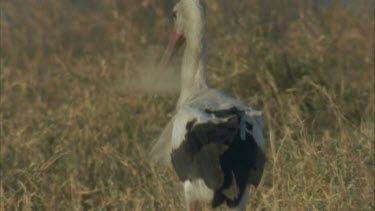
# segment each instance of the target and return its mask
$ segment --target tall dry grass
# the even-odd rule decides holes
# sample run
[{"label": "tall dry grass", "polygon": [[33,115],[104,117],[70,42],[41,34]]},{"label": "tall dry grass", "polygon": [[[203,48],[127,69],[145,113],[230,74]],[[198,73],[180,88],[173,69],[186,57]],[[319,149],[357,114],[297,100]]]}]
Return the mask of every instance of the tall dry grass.
[{"label": "tall dry grass", "polygon": [[[14,0],[1,2],[1,97],[0,101],[1,117],[1,167],[0,210],[183,210],[183,202],[176,177],[171,168],[157,168],[147,160],[147,149],[157,137],[173,111],[177,96],[146,94],[119,89],[118,82],[127,83],[127,79],[134,77],[142,64],[158,59],[168,39],[168,32],[171,28],[168,16],[169,1],[141,1],[131,0],[81,1]],[[283,0],[279,1],[218,1],[208,1],[207,33],[209,49],[208,66],[211,84],[230,91],[235,96],[264,111],[267,121],[266,135],[268,160],[263,179],[258,189],[252,192],[248,210],[374,210],[374,79],[374,4],[370,1],[358,1],[354,9],[338,3],[323,7],[316,6],[316,1]]]}]

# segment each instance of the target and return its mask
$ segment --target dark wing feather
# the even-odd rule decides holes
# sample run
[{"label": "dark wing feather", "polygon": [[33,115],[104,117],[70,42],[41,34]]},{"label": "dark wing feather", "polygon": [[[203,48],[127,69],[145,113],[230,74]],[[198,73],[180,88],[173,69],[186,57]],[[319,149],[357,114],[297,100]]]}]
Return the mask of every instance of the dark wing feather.
[{"label": "dark wing feather", "polygon": [[234,139],[235,134],[238,129],[238,116],[234,116],[225,122],[217,124],[210,122],[201,124],[197,124],[193,126],[195,119],[187,124],[187,132],[185,136],[185,139],[179,147],[172,151],[172,163],[177,174],[182,181],[189,180],[193,180],[198,178],[202,178],[210,189],[219,189],[223,182],[224,176],[222,172],[220,161],[220,157],[227,149],[230,144]]},{"label": "dark wing feather", "polygon": [[[214,115],[223,121],[197,123],[195,119],[187,123],[185,139],[178,148],[172,151],[172,164],[177,174],[181,181],[192,180],[200,178],[204,180],[205,184],[214,191],[214,197],[212,203],[213,208],[217,207],[225,201],[229,207],[237,206],[248,184],[258,185],[262,175],[265,158],[264,154],[255,141],[251,133],[246,133],[246,139],[241,141],[240,134],[240,122],[244,112],[240,111],[234,108],[224,110],[216,111],[205,110],[206,112]],[[246,124],[247,130],[253,130],[252,125]]]}]

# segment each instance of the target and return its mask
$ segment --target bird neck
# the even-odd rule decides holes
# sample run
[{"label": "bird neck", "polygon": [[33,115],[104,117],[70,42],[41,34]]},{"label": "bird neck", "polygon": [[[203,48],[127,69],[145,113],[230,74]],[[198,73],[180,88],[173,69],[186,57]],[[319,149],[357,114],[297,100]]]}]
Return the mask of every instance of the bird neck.
[{"label": "bird neck", "polygon": [[204,34],[204,29],[198,31],[200,32],[190,34],[190,36],[186,36],[186,47],[184,53],[182,64],[181,77],[181,86],[180,97],[178,102],[178,106],[180,106],[187,102],[194,96],[199,92],[203,90],[208,88],[207,80],[206,65],[206,46]]}]

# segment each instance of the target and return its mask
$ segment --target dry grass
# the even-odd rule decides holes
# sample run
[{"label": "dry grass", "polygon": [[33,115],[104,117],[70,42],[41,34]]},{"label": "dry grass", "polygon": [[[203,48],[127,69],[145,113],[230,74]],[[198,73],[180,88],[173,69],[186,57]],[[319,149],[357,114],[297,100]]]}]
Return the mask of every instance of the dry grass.
[{"label": "dry grass", "polygon": [[[152,166],[146,158],[147,149],[169,119],[176,101],[176,96],[119,92],[116,84],[133,76],[140,61],[145,62],[145,54],[160,54],[168,39],[167,1],[139,1],[133,0],[79,1],[15,0],[1,2],[1,124],[1,164],[0,209],[5,210],[181,210],[183,205],[182,198],[176,184],[178,179],[170,168],[162,169]],[[266,136],[268,148],[268,160],[262,182],[258,190],[252,193],[249,209],[256,210],[374,210],[374,160],[374,9],[371,1],[357,1],[366,6],[353,11],[337,4],[324,9],[314,8],[307,0],[303,4],[296,0],[270,1],[235,1],[218,0],[208,2],[209,71],[211,84],[225,89],[257,108],[262,108],[267,118]]]}]

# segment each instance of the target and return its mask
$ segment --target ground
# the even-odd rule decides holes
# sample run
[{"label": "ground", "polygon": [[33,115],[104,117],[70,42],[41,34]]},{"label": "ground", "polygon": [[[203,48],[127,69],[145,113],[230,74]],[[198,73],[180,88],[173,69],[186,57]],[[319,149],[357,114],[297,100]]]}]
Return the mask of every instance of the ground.
[{"label": "ground", "polygon": [[[150,0],[63,1],[30,0],[1,2],[1,97],[0,101],[1,155],[0,210],[182,210],[184,204],[177,177],[170,167],[156,166],[146,158],[148,149],[157,138],[173,113],[178,93],[178,58],[165,74],[155,64],[160,58],[172,28],[169,1]],[[334,3],[319,7],[312,1],[285,0],[279,1],[218,1],[207,1],[208,66],[210,85],[226,90],[263,112],[268,122],[264,131],[267,147],[267,161],[262,182],[252,193],[248,208],[252,210],[374,210],[374,176],[375,172],[374,159],[374,5],[369,0],[358,1],[355,5]],[[210,210],[202,204],[202,210]]]}]

